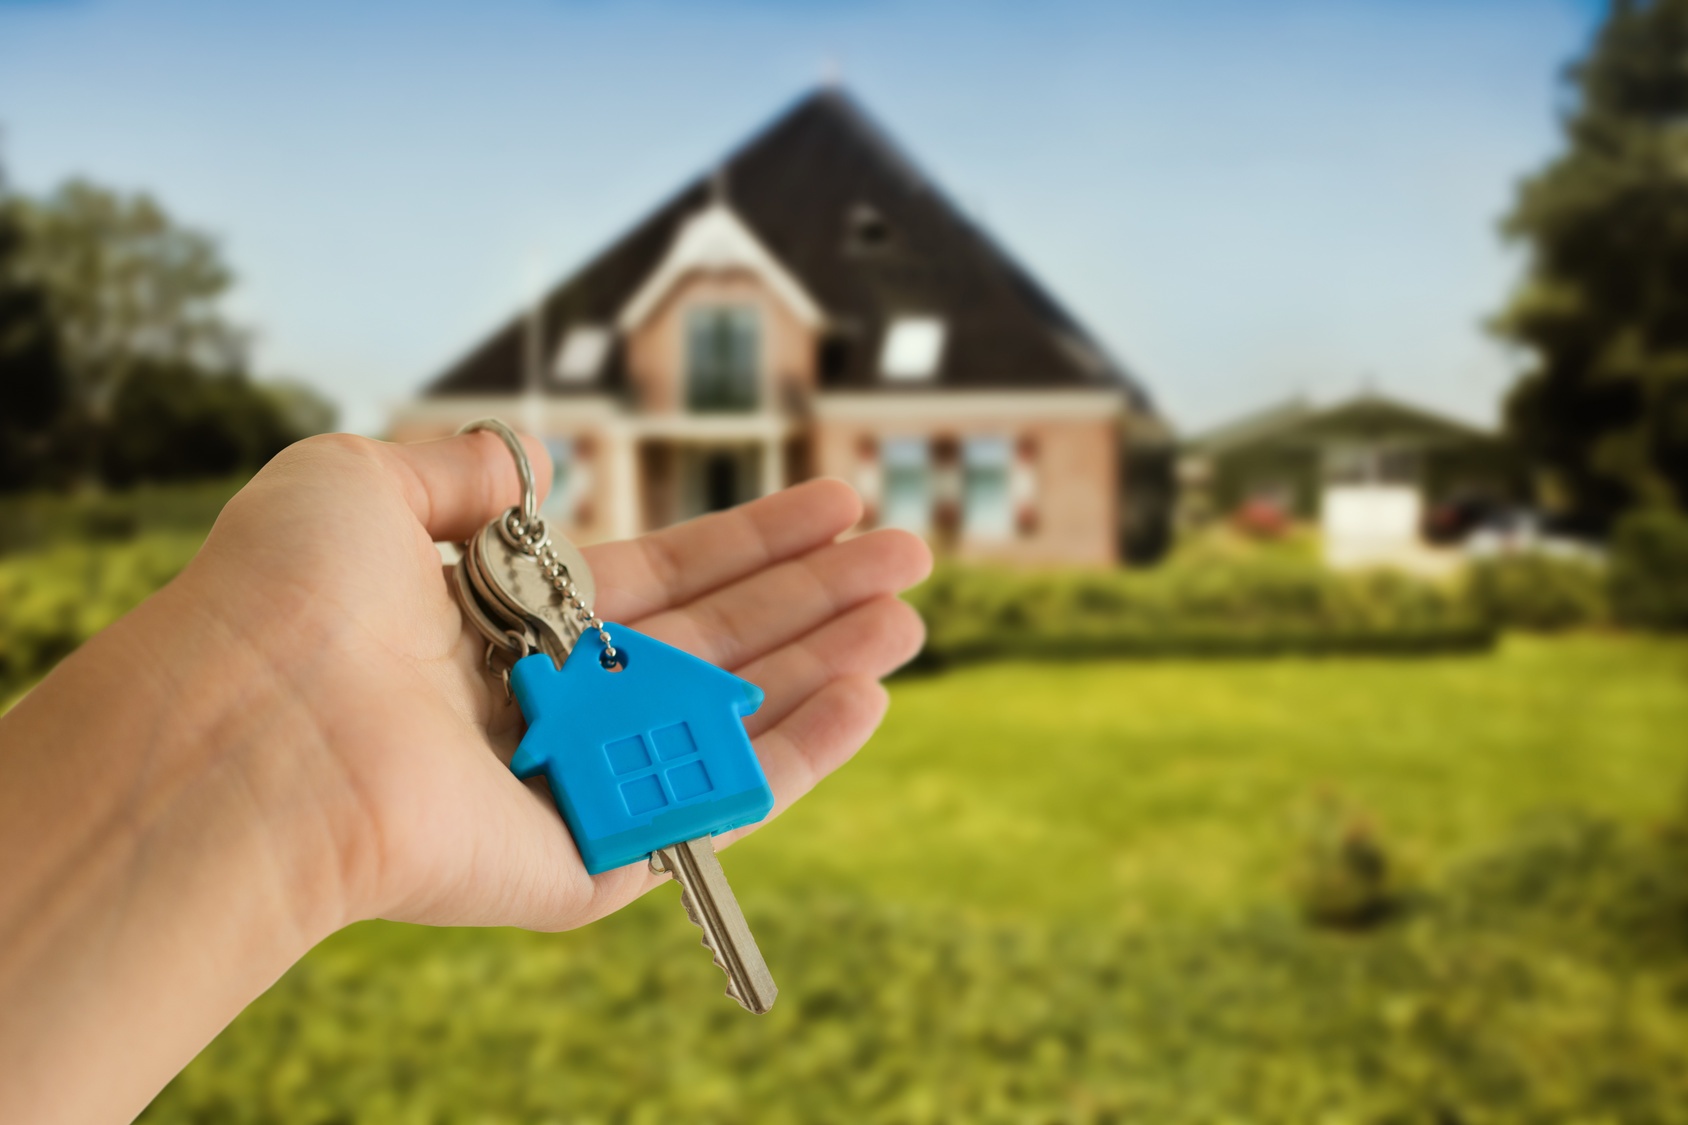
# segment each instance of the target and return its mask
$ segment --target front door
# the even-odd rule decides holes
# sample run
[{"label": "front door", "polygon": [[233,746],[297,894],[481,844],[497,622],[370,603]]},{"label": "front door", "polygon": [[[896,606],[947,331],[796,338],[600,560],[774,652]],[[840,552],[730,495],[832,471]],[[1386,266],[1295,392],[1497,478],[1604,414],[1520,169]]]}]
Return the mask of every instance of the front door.
[{"label": "front door", "polygon": [[679,461],[679,518],[683,519],[731,507],[757,497],[760,491],[760,460],[755,445],[700,446],[682,449]]},{"label": "front door", "polygon": [[743,492],[740,480],[743,467],[742,458],[729,451],[711,451],[705,455],[702,468],[703,476],[704,504],[706,511],[718,511],[734,506]]}]

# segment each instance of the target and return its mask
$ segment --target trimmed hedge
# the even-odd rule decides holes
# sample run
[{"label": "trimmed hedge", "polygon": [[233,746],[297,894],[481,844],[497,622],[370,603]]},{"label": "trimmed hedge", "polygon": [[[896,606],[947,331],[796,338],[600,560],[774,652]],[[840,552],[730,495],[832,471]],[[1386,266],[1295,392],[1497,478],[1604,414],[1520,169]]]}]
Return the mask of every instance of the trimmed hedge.
[{"label": "trimmed hedge", "polygon": [[1464,589],[1477,616],[1496,628],[1540,632],[1550,632],[1606,624],[1611,616],[1606,569],[1595,562],[1581,558],[1532,553],[1479,560],[1469,568]]},{"label": "trimmed hedge", "polygon": [[1617,619],[1625,625],[1656,630],[1688,630],[1688,516],[1672,510],[1652,509],[1629,514],[1618,523],[1612,540],[1610,576],[1613,606]]},{"label": "trimmed hedge", "polygon": [[1334,573],[1310,560],[1264,554],[1254,558],[1181,561],[1148,571],[1026,573],[994,568],[944,567],[909,597],[928,623],[929,638],[924,659],[927,664],[1005,656],[1054,658],[1105,655],[1142,656],[1211,656],[1350,653],[1408,654],[1484,650],[1494,645],[1496,629],[1455,586],[1424,581],[1389,571]]},{"label": "trimmed hedge", "polygon": [[0,495],[0,555],[39,551],[62,543],[121,542],[156,533],[204,535],[228,500],[249,480],[247,475],[186,483],[146,484],[123,490],[68,494],[41,492]]},{"label": "trimmed hedge", "polygon": [[151,534],[126,543],[66,544],[35,553],[0,558],[0,693],[9,693],[48,671],[53,664],[168,581],[188,563],[203,540],[203,534]]}]

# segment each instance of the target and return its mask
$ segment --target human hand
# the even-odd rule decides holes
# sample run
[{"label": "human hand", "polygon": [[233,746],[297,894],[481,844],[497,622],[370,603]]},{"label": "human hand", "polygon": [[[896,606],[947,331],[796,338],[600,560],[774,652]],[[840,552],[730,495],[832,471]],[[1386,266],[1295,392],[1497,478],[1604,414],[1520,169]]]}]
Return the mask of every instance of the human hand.
[{"label": "human hand", "polygon": [[[519,493],[511,458],[493,434],[398,447],[340,435],[303,442],[276,459],[230,504],[182,584],[203,590],[206,606],[242,644],[264,655],[310,729],[289,751],[307,771],[315,805],[275,830],[317,832],[335,878],[308,891],[339,898],[320,907],[333,922],[372,916],[439,924],[512,924],[545,930],[573,927],[618,909],[662,880],[641,863],[589,877],[541,781],[518,783],[505,767],[522,732],[521,715],[483,668],[483,642],[464,622],[443,578],[433,540],[462,540],[517,500]],[[860,516],[856,494],[838,481],[815,481],[750,504],[632,540],[586,549],[598,585],[597,612],[727,668],[765,689],[766,701],[746,724],[781,811],[849,757],[871,735],[887,704],[878,679],[917,652],[922,634],[918,617],[893,595],[926,575],[931,560],[921,540],[901,531],[879,531],[834,543]],[[547,480],[544,449],[530,440],[529,454]]]},{"label": "human hand", "polygon": [[[618,909],[657,882],[642,864],[590,878],[548,796],[508,772],[521,718],[483,668],[482,647],[451,596],[433,541],[463,539],[517,499],[515,466],[496,436],[484,433],[402,447],[336,434],[299,443],[280,455],[226,506],[201,552],[177,579],[71,656],[0,720],[0,1085],[0,1121],[128,1121],[219,1030],[317,941],[358,918],[566,929]],[[781,811],[859,748],[882,716],[886,697],[876,680],[918,650],[922,625],[892,594],[926,574],[930,556],[918,538],[885,530],[834,543],[860,516],[855,494],[838,482],[820,481],[653,535],[589,550],[602,614],[725,666],[764,688],[766,702],[746,721]],[[544,470],[544,450],[529,441],[530,458]]]}]

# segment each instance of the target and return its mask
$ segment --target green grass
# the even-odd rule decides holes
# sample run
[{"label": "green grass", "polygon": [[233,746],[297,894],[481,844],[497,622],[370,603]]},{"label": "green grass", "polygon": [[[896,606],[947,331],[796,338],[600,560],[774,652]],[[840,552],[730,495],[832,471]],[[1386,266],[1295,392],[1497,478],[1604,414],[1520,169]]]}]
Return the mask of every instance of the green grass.
[{"label": "green grass", "polygon": [[[726,865],[784,991],[773,1014],[754,1020],[721,996],[722,982],[668,887],[615,918],[566,936],[363,924],[326,942],[223,1034],[153,1106],[148,1122],[384,1122],[957,1121],[1339,1122],[1684,1121],[1688,1111],[1688,868],[1647,829],[1668,816],[1688,768],[1688,644],[1582,635],[1509,642],[1494,656],[1426,659],[984,665],[896,683],[888,723],[856,762],[791,813],[730,852]],[[1307,839],[1297,825],[1321,791],[1367,812],[1390,854],[1407,859],[1422,890],[1409,910],[1379,930],[1318,932],[1298,919],[1288,884]]]},{"label": "green grass", "polygon": [[734,850],[732,867],[747,888],[813,883],[887,900],[934,903],[995,914],[1053,917],[1208,912],[1279,897],[1298,842],[1296,819],[1312,796],[1328,788],[1374,815],[1384,833],[1430,870],[1495,844],[1523,812],[1560,803],[1628,817],[1662,814],[1675,792],[1660,784],[1688,778],[1688,730],[1688,646],[1670,641],[1584,636],[1563,641],[1511,638],[1497,656],[1388,660],[992,664],[897,683],[886,725],[857,760],[786,818]]}]

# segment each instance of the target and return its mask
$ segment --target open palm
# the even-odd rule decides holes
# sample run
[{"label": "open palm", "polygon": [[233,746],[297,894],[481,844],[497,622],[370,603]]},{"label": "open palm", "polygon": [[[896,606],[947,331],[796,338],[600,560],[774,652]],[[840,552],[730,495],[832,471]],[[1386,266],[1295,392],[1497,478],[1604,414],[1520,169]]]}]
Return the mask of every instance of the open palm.
[{"label": "open palm", "polygon": [[[590,877],[540,781],[518,782],[505,766],[521,734],[521,715],[483,668],[483,641],[465,625],[441,572],[434,540],[461,540],[514,503],[519,492],[513,464],[497,438],[484,433],[407,446],[336,436],[302,443],[277,459],[231,504],[184,580],[263,656],[313,733],[292,750],[309,781],[290,785],[292,814],[327,834],[335,860],[337,910],[344,919],[375,916],[439,924],[511,924],[548,930],[575,926],[618,909],[660,881],[640,864]],[[763,688],[767,700],[746,724],[781,811],[851,756],[871,735],[887,704],[878,679],[916,653],[923,633],[917,616],[894,594],[925,576],[931,561],[923,542],[903,532],[881,531],[837,541],[860,517],[859,501],[847,485],[823,479],[638,539],[588,548],[600,614],[712,661]],[[545,452],[530,440],[530,455],[544,480]]]}]

